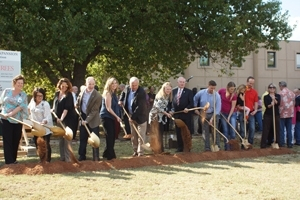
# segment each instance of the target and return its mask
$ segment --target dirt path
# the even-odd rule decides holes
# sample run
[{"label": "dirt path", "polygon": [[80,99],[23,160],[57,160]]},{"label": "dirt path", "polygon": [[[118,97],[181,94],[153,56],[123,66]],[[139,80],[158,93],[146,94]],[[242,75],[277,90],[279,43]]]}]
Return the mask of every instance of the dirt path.
[{"label": "dirt path", "polygon": [[219,160],[227,160],[243,158],[252,158],[274,155],[292,154],[296,152],[286,148],[276,149],[269,148],[267,149],[252,149],[247,151],[243,150],[239,151],[226,151],[213,152],[191,153],[170,154],[160,155],[148,155],[141,157],[118,159],[110,161],[99,161],[101,162],[85,161],[79,163],[81,164],[76,164],[68,163],[60,161],[56,161],[49,163],[45,164],[35,163],[28,163],[24,164],[22,163],[14,165],[5,165],[0,168],[0,174],[8,175],[15,174],[21,174],[36,175],[40,174],[67,173],[72,173],[88,171],[95,171],[104,170],[133,168],[137,168],[147,166],[169,165],[189,163],[208,161]]}]

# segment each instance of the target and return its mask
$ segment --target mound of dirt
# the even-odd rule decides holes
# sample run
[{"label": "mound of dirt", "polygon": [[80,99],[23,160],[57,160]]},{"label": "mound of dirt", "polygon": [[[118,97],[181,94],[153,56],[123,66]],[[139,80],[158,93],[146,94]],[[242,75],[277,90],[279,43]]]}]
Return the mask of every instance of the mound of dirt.
[{"label": "mound of dirt", "polygon": [[170,154],[150,155],[146,155],[142,157],[137,157],[125,159],[116,159],[109,161],[101,161],[97,162],[91,161],[83,161],[78,164],[67,163],[60,161],[56,161],[49,163],[44,164],[36,163],[24,163],[9,165],[3,165],[0,169],[0,174],[8,175],[15,174],[21,174],[36,175],[40,174],[69,173],[73,173],[91,171],[111,170],[112,169],[116,170],[120,169],[133,168],[137,168],[147,166],[169,165],[190,163],[207,161],[220,160],[227,160],[243,158],[252,158],[273,155],[294,154],[295,152],[291,150],[286,148],[282,148],[278,149],[266,148],[268,149],[252,149],[247,151],[243,150],[239,151],[225,151],[213,152],[191,153]]}]

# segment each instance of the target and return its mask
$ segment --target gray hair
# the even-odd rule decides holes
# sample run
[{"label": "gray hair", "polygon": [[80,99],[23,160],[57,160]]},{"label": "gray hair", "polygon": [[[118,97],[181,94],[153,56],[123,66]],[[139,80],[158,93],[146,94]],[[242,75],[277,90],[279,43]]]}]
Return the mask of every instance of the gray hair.
[{"label": "gray hair", "polygon": [[136,77],[131,77],[129,83],[133,83],[133,82],[137,81],[137,83],[139,83],[139,79]]},{"label": "gray hair", "polygon": [[280,87],[287,87],[287,83],[284,81],[280,81],[279,84]]}]

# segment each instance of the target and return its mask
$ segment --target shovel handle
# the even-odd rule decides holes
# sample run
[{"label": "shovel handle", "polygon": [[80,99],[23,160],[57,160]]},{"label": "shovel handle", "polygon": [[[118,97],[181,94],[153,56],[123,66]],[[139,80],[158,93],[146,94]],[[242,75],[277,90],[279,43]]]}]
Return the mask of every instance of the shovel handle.
[{"label": "shovel handle", "polygon": [[[84,121],[82,117],[77,108],[75,108],[76,113],[78,114],[81,121]],[[90,131],[86,125],[85,123],[84,126],[86,129],[89,135],[90,137],[91,135]]]},{"label": "shovel handle", "polygon": [[220,135],[224,137],[225,140],[226,138],[226,143],[230,142],[229,141],[227,137],[216,128],[212,125],[211,125],[207,119],[204,120],[213,127]]},{"label": "shovel handle", "polygon": [[[58,118],[58,117],[54,111],[52,111],[52,113],[57,120]],[[59,121],[60,124],[63,128],[65,131],[65,127],[61,121]]]},{"label": "shovel handle", "polygon": [[226,118],[221,112],[220,114],[226,121],[231,127],[240,138],[242,140],[245,138],[242,138],[240,134],[239,134],[237,130],[236,132],[236,130],[232,125]]},{"label": "shovel handle", "polygon": [[[186,110],[190,111],[201,109],[206,110],[208,109],[210,105],[208,101],[204,107],[197,107],[189,109]],[[173,114],[181,113],[185,111],[183,110],[175,112]]]},{"label": "shovel handle", "polygon": [[[133,122],[132,121],[132,125],[135,130],[139,136],[143,143],[144,144],[145,144],[144,140],[141,136],[138,130]],[[125,108],[124,107],[123,105],[122,107],[123,109],[128,118],[130,118],[130,117]]]},{"label": "shovel handle", "polygon": [[30,125],[24,122],[12,117],[7,117],[1,113],[0,114],[1,117],[10,119],[15,121],[23,125],[30,127],[31,129],[34,128]]}]

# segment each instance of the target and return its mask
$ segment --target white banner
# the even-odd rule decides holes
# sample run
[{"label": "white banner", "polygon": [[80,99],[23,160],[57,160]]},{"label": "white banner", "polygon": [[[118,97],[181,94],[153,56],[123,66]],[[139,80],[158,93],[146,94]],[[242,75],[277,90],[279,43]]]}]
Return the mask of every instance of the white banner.
[{"label": "white banner", "polygon": [[5,88],[11,88],[12,86],[12,80],[13,78],[21,73],[21,52],[17,51],[12,51],[0,50],[0,95]]}]

